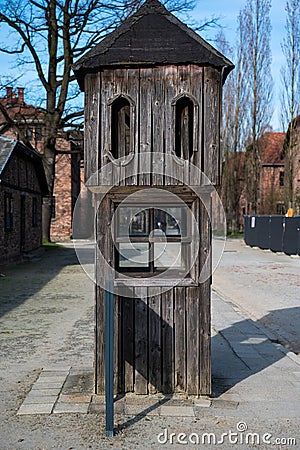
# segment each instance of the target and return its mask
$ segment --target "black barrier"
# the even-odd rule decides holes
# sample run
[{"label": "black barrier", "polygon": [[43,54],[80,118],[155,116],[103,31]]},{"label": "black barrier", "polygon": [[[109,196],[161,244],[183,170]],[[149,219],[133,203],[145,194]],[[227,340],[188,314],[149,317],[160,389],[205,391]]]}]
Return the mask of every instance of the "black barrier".
[{"label": "black barrier", "polygon": [[275,252],[281,252],[283,248],[283,244],[284,222],[284,217],[280,216],[271,216],[270,227],[269,225],[270,235],[270,249]]},{"label": "black barrier", "polygon": [[244,232],[245,240],[246,244],[252,247],[253,246],[257,246],[257,238],[258,240],[257,233],[257,229],[256,224],[257,226],[256,216],[244,216],[245,225],[244,228]]},{"label": "black barrier", "polygon": [[270,216],[260,216],[258,221],[257,219],[257,223],[256,225],[257,233],[257,246],[261,248],[262,249],[269,249],[270,247],[270,223],[271,221]]},{"label": "black barrier", "polygon": [[285,218],[285,231],[283,237],[283,252],[287,254],[300,254],[299,242],[300,238],[300,217],[294,217],[290,218]]},{"label": "black barrier", "polygon": [[256,246],[263,249],[269,249],[275,252],[283,252],[290,255],[300,255],[300,216],[291,217],[279,216],[244,216],[244,239],[246,244],[250,246]]}]

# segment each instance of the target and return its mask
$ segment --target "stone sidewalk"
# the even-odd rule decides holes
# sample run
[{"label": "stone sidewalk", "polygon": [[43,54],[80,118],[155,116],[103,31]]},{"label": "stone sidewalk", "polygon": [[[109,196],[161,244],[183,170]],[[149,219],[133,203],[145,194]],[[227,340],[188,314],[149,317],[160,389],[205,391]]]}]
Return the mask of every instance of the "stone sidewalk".
[{"label": "stone sidewalk", "polygon": [[[140,396],[128,395],[115,399],[115,411],[116,415],[132,416],[136,415],[151,416],[165,416],[196,417],[200,408],[225,409],[236,410],[234,414],[246,417],[265,417],[266,410],[278,418],[299,417],[300,367],[300,358],[280,344],[273,342],[272,336],[267,329],[243,314],[238,307],[214,293],[212,303],[213,307],[212,360],[213,388],[213,398],[183,398],[179,396]],[[88,367],[54,366],[43,369],[18,411],[18,415],[36,414],[91,413],[105,414],[104,396],[93,395],[93,369]]]},{"label": "stone sidewalk", "polygon": [[[105,438],[105,406],[103,397],[93,395],[93,365],[94,287],[79,265],[71,245],[46,250],[45,256],[24,264],[1,269],[0,288],[0,356],[1,360],[0,381],[0,450],[45,450],[56,449],[93,450],[114,448],[124,450],[168,448],[183,448],[178,444],[158,445],[157,436],[167,429],[169,433],[203,434],[210,432],[218,436],[233,430],[241,423],[249,430],[260,434],[269,433],[274,437],[299,439],[299,395],[300,369],[298,356],[292,351],[297,343],[293,324],[297,323],[297,305],[300,296],[296,297],[296,261],[283,256],[278,256],[245,248],[239,243],[229,243],[215,281],[212,303],[213,316],[212,343],[212,368],[214,396],[210,399],[202,399],[161,396],[137,397],[128,395],[115,401],[115,425],[116,435],[112,438]],[[276,331],[263,318],[269,309],[293,312],[293,320],[289,321],[290,315],[277,315]],[[283,329],[293,338],[292,348],[280,344]],[[233,445],[227,442],[219,446],[224,450],[232,450]],[[281,449],[297,448],[295,444],[276,446]],[[278,286],[274,285],[274,272],[278,272]],[[292,282],[284,286],[287,271]],[[249,445],[238,445],[239,449],[249,450]],[[278,269],[268,271],[268,263]],[[271,447],[260,445],[262,449]]]}]

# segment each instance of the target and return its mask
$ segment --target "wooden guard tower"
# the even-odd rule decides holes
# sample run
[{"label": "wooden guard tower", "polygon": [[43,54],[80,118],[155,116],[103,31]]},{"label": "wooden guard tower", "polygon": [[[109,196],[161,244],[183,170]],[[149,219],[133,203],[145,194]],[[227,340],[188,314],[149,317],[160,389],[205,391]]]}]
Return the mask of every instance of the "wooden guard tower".
[{"label": "wooden guard tower", "polygon": [[[231,62],[170,13],[156,0],[147,0],[139,10],[82,57],[74,66],[74,71],[81,89],[85,92],[85,174],[87,185],[102,196],[97,218],[97,245],[103,257],[115,271],[115,326],[114,349],[115,392],[140,394],[185,392],[194,395],[211,395],[210,340],[210,292],[211,276],[201,281],[200,274],[209,257],[211,238],[211,227],[208,212],[212,185],[218,186],[220,182],[220,123],[222,86],[233,67]],[[105,289],[100,282],[96,288],[96,355],[95,359],[96,393],[104,393],[104,301]],[[98,261],[97,273],[100,280],[105,276],[106,270]],[[198,226],[199,240],[194,236]]]}]

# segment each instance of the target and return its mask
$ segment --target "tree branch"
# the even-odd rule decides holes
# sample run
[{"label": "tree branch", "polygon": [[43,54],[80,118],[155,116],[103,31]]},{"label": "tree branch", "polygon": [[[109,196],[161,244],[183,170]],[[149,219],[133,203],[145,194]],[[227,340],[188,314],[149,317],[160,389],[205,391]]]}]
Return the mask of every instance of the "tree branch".
[{"label": "tree branch", "polygon": [[[20,36],[29,50],[35,62],[36,67],[38,75],[45,89],[48,91],[48,86],[43,72],[41,63],[37,53],[29,38],[25,33],[23,29],[18,25],[18,23],[14,22],[6,16],[4,14],[0,13],[0,22],[4,22],[16,31]],[[19,23],[22,23],[21,19]]]}]

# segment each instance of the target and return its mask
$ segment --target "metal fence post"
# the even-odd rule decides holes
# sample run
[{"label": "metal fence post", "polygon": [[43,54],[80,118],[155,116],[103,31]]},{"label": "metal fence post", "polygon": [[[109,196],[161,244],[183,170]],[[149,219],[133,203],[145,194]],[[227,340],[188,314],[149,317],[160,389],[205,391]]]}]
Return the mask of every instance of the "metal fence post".
[{"label": "metal fence post", "polygon": [[105,300],[105,389],[106,411],[106,437],[112,437],[114,434],[114,288],[113,281],[109,280],[106,285]]}]

